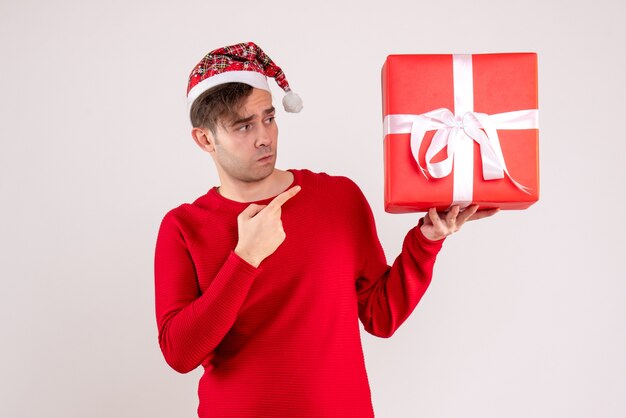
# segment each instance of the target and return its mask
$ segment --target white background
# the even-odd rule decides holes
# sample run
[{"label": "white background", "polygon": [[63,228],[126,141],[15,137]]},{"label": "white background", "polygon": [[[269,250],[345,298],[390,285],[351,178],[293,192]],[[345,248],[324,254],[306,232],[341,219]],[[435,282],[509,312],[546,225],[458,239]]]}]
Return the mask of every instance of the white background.
[{"label": "white background", "polygon": [[153,252],[158,226],[165,212],[204,193],[218,181],[209,156],[192,143],[184,95],[189,72],[208,50],[253,39],[280,65],[306,105],[299,116],[279,112],[280,168],[305,168],[349,176],[361,186],[373,207],[383,245],[390,260],[398,253],[403,235],[421,216],[384,214],[380,68],[390,53],[462,53],[536,51],[539,55],[542,200],[527,211],[507,212],[469,225],[446,242],[436,265],[434,282],[418,308],[391,340],[362,336],[377,417],[626,417],[626,315],[624,273],[624,170],[625,10],[621,0],[571,1],[464,1],[308,2],[298,6],[292,1],[251,2],[79,1],[0,2],[0,279],[0,417],[194,417],[200,370],[181,376],[168,367],[159,352],[153,298]]}]

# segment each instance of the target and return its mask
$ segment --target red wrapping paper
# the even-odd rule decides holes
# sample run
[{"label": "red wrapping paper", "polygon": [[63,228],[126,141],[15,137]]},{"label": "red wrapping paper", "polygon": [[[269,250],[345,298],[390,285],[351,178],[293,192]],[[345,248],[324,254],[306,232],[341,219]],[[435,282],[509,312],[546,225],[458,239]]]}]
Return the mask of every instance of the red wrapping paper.
[{"label": "red wrapping paper", "polygon": [[[382,69],[382,83],[383,117],[395,114],[409,114],[418,115],[440,108],[446,108],[455,113],[453,69],[453,55],[389,55]],[[506,165],[512,178],[528,188],[527,193],[519,189],[506,175],[503,179],[483,180],[480,151],[478,144],[474,142],[473,204],[478,204],[480,208],[525,209],[538,200],[539,192],[538,129],[527,129],[515,130],[503,129],[497,131]],[[535,53],[508,53],[504,54],[472,54],[474,112],[493,114],[538,108],[537,71],[537,59]],[[423,175],[410,150],[410,133],[391,134],[384,137],[385,189],[385,211],[392,213],[419,212],[434,207],[441,211],[448,209],[453,202],[453,184],[454,168],[449,176],[438,179]],[[428,131],[419,150],[420,165],[426,167],[425,154],[435,132]],[[445,158],[442,152],[432,162]]]}]

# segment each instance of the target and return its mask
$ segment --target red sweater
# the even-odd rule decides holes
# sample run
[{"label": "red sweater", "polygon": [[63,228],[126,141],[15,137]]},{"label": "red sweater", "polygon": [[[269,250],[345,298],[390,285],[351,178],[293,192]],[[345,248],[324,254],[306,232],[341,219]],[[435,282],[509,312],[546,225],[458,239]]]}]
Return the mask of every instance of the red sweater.
[{"label": "red sweater", "polygon": [[198,389],[200,417],[360,417],[373,417],[373,411],[360,338],[358,318],[370,334],[388,338],[411,313],[429,285],[436,256],[443,242],[426,240],[418,226],[407,233],[401,253],[392,266],[388,266],[377,235],[371,210],[361,191],[350,179],[292,169],[295,184],[302,185],[302,191],[282,206],[282,220],[286,238],[282,245],[256,269],[232,252],[237,242],[237,215],[249,204],[232,201],[220,196],[214,188],[191,204],[184,204],[167,213],[162,222],[157,240],[155,262],[156,311],[160,346],[168,365],[183,374],[203,365],[205,370]]}]

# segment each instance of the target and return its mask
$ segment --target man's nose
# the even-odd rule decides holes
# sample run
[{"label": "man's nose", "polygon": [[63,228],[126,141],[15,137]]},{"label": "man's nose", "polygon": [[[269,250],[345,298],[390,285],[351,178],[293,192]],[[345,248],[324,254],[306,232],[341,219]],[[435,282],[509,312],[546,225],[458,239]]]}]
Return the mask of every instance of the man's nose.
[{"label": "man's nose", "polygon": [[270,145],[271,141],[270,133],[268,128],[262,125],[261,125],[257,131],[256,139],[255,144],[257,147]]}]

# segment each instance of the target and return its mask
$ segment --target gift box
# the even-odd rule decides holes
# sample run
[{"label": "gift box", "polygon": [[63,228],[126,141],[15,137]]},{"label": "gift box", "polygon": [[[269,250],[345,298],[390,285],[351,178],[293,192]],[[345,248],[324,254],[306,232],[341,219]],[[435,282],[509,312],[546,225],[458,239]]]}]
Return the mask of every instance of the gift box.
[{"label": "gift box", "polygon": [[455,204],[465,207],[471,204],[479,204],[480,208],[525,209],[539,199],[537,57],[535,53],[503,53],[499,54],[411,55],[389,55],[382,69],[382,82],[385,182],[385,211],[395,213],[426,211],[433,206],[442,211]]}]

